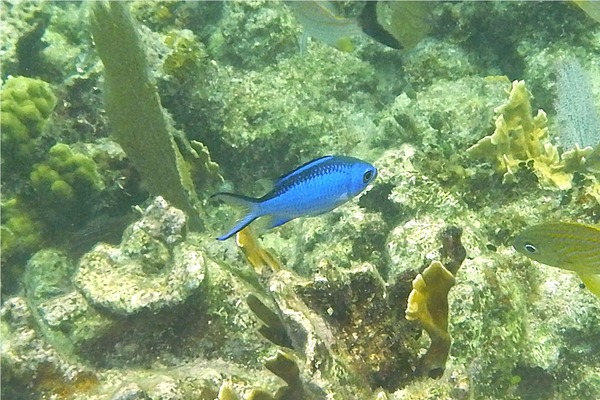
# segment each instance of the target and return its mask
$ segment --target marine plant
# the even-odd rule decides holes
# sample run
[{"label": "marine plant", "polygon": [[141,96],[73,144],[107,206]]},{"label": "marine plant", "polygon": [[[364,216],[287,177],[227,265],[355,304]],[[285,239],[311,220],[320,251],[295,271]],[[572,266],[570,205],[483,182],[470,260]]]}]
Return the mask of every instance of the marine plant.
[{"label": "marine plant", "polygon": [[575,58],[565,60],[558,65],[557,72],[557,100],[555,104],[559,126],[559,139],[564,151],[562,157],[569,165],[567,170],[600,170],[600,115],[595,104],[590,81],[587,72]]}]

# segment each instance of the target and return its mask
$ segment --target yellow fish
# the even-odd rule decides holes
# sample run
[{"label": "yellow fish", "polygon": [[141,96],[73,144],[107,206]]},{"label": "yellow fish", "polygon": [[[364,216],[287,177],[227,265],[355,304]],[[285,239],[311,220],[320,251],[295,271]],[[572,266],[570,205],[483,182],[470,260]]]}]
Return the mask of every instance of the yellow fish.
[{"label": "yellow fish", "polygon": [[518,252],[534,260],[547,265],[576,272],[589,290],[600,298],[600,229],[593,226],[575,223],[557,222],[537,225],[526,229],[515,238],[513,246]]},{"label": "yellow fish", "polygon": [[334,2],[328,1],[286,1],[285,3],[305,30],[300,43],[302,52],[306,47],[306,40],[308,36],[313,37],[344,52],[349,52],[354,49],[350,37],[365,34],[377,41],[391,48],[398,49],[403,48],[395,37],[382,26],[377,19],[377,1],[367,1],[360,14],[357,18],[345,18],[336,13]]},{"label": "yellow fish", "polygon": [[592,18],[600,23],[600,1],[596,0],[573,0],[578,6]]}]

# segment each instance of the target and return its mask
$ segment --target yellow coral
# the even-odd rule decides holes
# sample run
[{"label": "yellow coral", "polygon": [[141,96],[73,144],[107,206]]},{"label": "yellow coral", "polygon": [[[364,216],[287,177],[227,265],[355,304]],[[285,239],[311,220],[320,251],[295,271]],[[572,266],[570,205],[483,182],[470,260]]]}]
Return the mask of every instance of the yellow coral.
[{"label": "yellow coral", "polygon": [[485,137],[468,149],[467,153],[475,157],[486,158],[493,162],[497,172],[504,173],[503,182],[516,182],[515,172],[522,164],[531,163],[534,171],[542,187],[549,188],[567,189],[571,187],[572,173],[565,169],[565,165],[560,160],[557,148],[548,141],[547,114],[542,110],[538,110],[537,116],[533,117],[530,101],[531,95],[525,86],[524,81],[513,81],[508,101],[494,110],[498,116],[495,122],[495,130],[493,134]]},{"label": "yellow coral", "polygon": [[436,374],[444,369],[451,342],[451,338],[448,332],[448,292],[455,282],[454,277],[439,261],[435,261],[413,280],[413,289],[409,295],[406,313],[406,320],[418,320],[430,337],[431,344],[417,371],[418,375],[431,374]]},{"label": "yellow coral", "polygon": [[236,243],[248,261],[258,273],[262,273],[265,268],[275,272],[281,270],[281,264],[272,256],[270,252],[262,247],[252,232],[249,226],[236,233]]}]

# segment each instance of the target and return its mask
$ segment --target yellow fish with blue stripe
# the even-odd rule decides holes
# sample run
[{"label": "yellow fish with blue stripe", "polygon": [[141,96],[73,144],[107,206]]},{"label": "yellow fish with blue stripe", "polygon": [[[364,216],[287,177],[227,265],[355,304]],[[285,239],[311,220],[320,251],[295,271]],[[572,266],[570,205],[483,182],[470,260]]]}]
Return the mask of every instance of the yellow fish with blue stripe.
[{"label": "yellow fish with blue stripe", "polygon": [[533,226],[526,229],[517,236],[514,240],[513,246],[519,253],[523,254],[529,258],[544,264],[576,272],[589,290],[600,298],[600,229],[596,227],[577,223],[559,222],[553,222]]}]

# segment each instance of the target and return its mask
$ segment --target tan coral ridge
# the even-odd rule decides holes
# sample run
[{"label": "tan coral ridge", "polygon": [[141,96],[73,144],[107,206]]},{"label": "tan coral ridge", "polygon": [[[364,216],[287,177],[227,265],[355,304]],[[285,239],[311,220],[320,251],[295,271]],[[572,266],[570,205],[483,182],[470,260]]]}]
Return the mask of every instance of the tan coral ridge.
[{"label": "tan coral ridge", "polygon": [[503,174],[503,183],[519,181],[515,173],[524,165],[530,165],[540,184],[543,188],[565,190],[571,188],[573,172],[581,166],[591,149],[578,149],[563,153],[561,161],[557,147],[550,143],[549,138],[546,113],[542,110],[538,110],[537,115],[533,116],[531,104],[531,94],[527,89],[524,81],[514,81],[510,91],[508,101],[494,110],[497,115],[493,134],[485,137],[467,150],[468,154],[476,158],[485,158],[492,162],[496,171]]}]

